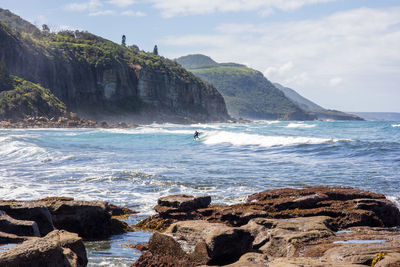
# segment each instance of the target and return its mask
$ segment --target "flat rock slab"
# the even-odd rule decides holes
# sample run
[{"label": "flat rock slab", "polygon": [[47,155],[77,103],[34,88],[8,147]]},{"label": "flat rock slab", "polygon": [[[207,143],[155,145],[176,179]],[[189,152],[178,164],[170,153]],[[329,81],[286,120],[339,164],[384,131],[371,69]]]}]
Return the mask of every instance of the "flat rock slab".
[{"label": "flat rock slab", "polygon": [[65,231],[54,230],[43,238],[37,238],[23,242],[22,244],[12,247],[4,251],[0,251],[0,266],[16,267],[21,266],[39,267],[52,266],[80,267],[87,265],[87,258],[85,248],[81,238],[79,238],[77,234],[70,233]]},{"label": "flat rock slab", "polygon": [[228,206],[213,205],[203,208],[193,204],[195,202],[192,196],[169,196],[160,198],[159,203],[155,208],[158,213],[147,222],[139,224],[140,228],[151,229],[153,225],[163,225],[163,229],[169,225],[164,223],[167,218],[170,223],[186,220],[206,220],[212,222],[222,222],[232,226],[239,226],[247,224],[252,218],[271,218],[275,219],[320,216],[327,216],[331,217],[330,227],[340,229],[357,226],[390,227],[400,226],[400,212],[397,206],[382,194],[346,187],[315,186],[303,188],[288,188],[264,191],[249,196],[247,203],[236,204]]}]

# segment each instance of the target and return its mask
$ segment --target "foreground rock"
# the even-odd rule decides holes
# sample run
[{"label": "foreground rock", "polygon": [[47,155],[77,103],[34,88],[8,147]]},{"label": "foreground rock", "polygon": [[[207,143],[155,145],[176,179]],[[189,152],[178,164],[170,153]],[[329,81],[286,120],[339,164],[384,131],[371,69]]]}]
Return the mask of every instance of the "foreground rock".
[{"label": "foreground rock", "polygon": [[72,267],[86,266],[88,262],[84,245],[81,238],[76,234],[55,230],[44,237],[26,241],[16,246],[0,252],[0,266],[7,266],[11,267],[16,266],[29,266],[33,267],[58,266],[74,266]]},{"label": "foreground rock", "polygon": [[[208,265],[249,266],[381,266],[400,266],[400,231],[383,227],[400,227],[400,212],[396,206],[380,194],[349,188],[320,186],[300,189],[288,189],[270,190],[249,196],[248,203],[226,206],[209,206],[209,198],[180,195],[169,196],[160,198],[156,207],[158,214],[139,223],[137,227],[156,229],[163,233],[155,232],[149,241],[148,247],[133,266],[189,266]],[[346,227],[346,231],[337,231]]]},{"label": "foreground rock", "polygon": [[158,214],[138,224],[138,228],[154,230],[164,230],[170,225],[175,222],[183,220],[206,220],[212,222],[221,222],[231,226],[239,226],[247,224],[252,218],[289,218],[319,216],[327,216],[331,217],[330,226],[334,229],[343,229],[355,226],[390,227],[400,225],[400,213],[397,207],[383,195],[347,187],[338,187],[316,186],[299,189],[285,188],[286,189],[269,190],[249,196],[247,203],[238,204],[229,206],[223,206],[215,205],[206,207],[194,206],[184,209],[178,209],[166,204],[169,198],[171,203],[176,196],[171,196],[165,197],[155,208]]},{"label": "foreground rock", "polygon": [[[112,216],[135,212],[128,209],[109,204],[110,203],[99,201],[76,201],[71,198],[55,197],[53,198],[47,198],[35,201],[0,201],[0,209],[3,213],[0,218],[0,231],[23,236],[43,236],[56,229],[61,229],[76,233],[81,237],[85,239],[103,239],[115,234],[126,232],[130,226]],[[8,221],[4,220],[8,217]]]}]

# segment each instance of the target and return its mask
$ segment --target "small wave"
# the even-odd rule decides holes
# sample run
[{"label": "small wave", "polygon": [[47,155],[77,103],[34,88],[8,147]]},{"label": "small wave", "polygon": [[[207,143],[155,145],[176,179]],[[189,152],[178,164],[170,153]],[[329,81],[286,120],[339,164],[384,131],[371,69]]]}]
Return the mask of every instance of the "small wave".
[{"label": "small wave", "polygon": [[45,149],[31,143],[28,143],[15,140],[11,137],[7,137],[2,139],[0,142],[0,156],[4,158],[23,159],[29,159],[31,160],[35,158],[43,158],[49,156]]},{"label": "small wave", "polygon": [[316,126],[316,125],[301,123],[290,123],[290,124],[285,127],[288,128],[312,128]]},{"label": "small wave", "polygon": [[400,127],[400,124],[393,124],[392,127]]},{"label": "small wave", "polygon": [[341,141],[342,140],[331,138],[324,138],[302,137],[280,136],[266,136],[254,134],[238,133],[227,132],[223,131],[213,132],[205,133],[204,137],[200,138],[202,139],[204,144],[209,145],[223,144],[225,143],[230,144],[234,146],[254,146],[267,147],[265,148],[276,146],[288,146],[304,144],[321,144],[325,143]]}]

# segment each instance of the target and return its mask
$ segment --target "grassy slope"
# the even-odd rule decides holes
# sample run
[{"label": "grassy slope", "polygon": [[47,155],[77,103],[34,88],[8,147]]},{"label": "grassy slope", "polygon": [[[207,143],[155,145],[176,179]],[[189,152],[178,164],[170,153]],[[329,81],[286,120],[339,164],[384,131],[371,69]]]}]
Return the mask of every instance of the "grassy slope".
[{"label": "grassy slope", "polygon": [[0,119],[21,119],[27,116],[30,116],[35,114],[39,116],[52,117],[56,117],[66,113],[66,106],[48,90],[38,85],[15,76],[12,76],[14,89],[0,92]]},{"label": "grassy slope", "polygon": [[230,114],[235,117],[276,119],[295,119],[293,114],[297,114],[302,112],[294,103],[285,97],[283,93],[278,90],[259,72],[242,65],[236,64],[220,64],[218,67],[190,69],[194,74],[214,84],[215,86],[224,97]]}]

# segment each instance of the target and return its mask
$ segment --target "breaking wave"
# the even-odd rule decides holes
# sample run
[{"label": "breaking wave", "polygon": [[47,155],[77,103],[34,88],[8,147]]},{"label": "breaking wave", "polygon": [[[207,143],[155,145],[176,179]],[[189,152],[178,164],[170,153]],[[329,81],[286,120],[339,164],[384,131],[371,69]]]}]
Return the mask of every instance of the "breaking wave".
[{"label": "breaking wave", "polygon": [[276,146],[290,146],[304,144],[321,144],[333,142],[342,141],[343,140],[332,138],[301,137],[283,136],[267,136],[255,134],[237,133],[222,131],[213,132],[205,133],[201,139],[205,145],[209,145],[226,144],[230,144],[234,146],[257,146],[266,148]]}]

